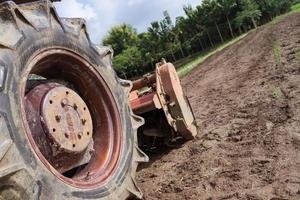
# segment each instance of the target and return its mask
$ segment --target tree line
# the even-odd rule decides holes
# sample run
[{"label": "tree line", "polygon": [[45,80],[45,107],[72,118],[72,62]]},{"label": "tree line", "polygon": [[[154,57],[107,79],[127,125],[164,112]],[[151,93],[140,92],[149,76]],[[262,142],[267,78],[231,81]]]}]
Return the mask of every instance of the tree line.
[{"label": "tree line", "polygon": [[129,24],[121,24],[113,27],[103,39],[102,44],[113,48],[115,56],[113,60],[114,68],[120,76],[127,79],[140,76],[153,70],[156,62],[165,57],[168,61],[175,62],[190,55],[211,49],[222,43],[270,21],[277,16],[289,11],[292,5],[300,0],[207,0],[203,0],[202,3],[194,8],[190,5],[183,6],[185,16],[180,16],[173,22],[168,12],[164,10],[163,17],[160,21],[153,21],[146,32],[138,34],[136,29]]}]

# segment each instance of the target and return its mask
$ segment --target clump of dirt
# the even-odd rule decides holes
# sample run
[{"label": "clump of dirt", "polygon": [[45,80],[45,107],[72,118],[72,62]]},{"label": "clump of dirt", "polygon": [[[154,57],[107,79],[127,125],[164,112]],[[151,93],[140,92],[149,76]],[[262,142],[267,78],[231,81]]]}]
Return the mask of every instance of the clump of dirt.
[{"label": "clump of dirt", "polygon": [[138,172],[138,182],[147,200],[161,199],[168,200],[180,200],[184,199],[193,200],[223,200],[227,199],[252,200],[300,200],[300,63],[299,59],[300,45],[300,14],[293,14],[276,25],[267,25],[250,34],[243,40],[210,58],[194,70],[182,80],[187,95],[190,100],[196,116],[200,134],[197,139],[184,144],[181,148],[172,150],[162,155],[147,166]]}]

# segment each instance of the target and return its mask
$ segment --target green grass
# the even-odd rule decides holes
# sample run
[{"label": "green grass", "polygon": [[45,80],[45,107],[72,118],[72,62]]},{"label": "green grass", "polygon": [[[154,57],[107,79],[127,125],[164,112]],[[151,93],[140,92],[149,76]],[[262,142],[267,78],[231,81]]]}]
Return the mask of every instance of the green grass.
[{"label": "green grass", "polygon": [[[291,7],[291,11],[285,14],[278,16],[275,18],[269,23],[267,25],[271,24],[273,26],[277,25],[277,24],[283,20],[288,16],[295,13],[299,13],[300,11],[300,3],[299,3],[297,4],[296,4]],[[273,47],[273,53],[275,61],[275,62],[277,65],[281,65],[281,55],[280,48],[278,44],[274,44]],[[295,55],[297,60],[300,62],[300,53],[295,51]]]},{"label": "green grass", "polygon": [[300,12],[300,3],[293,5],[291,8],[292,11],[296,12]]},{"label": "green grass", "polygon": [[199,64],[203,63],[206,59],[218,52],[221,51],[227,47],[239,41],[247,35],[249,33],[246,33],[225,43],[203,54],[201,54],[195,57],[190,61],[185,64],[184,64],[177,69],[177,74],[178,72],[179,77],[183,77],[189,73],[192,69],[196,68]]},{"label": "green grass", "polygon": [[286,14],[275,17],[272,21],[267,24],[267,25],[271,24],[270,25],[274,26],[278,24],[280,22],[286,17],[289,15],[290,15],[290,13],[286,13]]},{"label": "green grass", "polygon": [[274,44],[273,47],[273,54],[275,61],[275,62],[277,65],[281,65],[281,53],[280,48],[278,44]]},{"label": "green grass", "polygon": [[[184,60],[184,61],[179,64],[180,66],[177,70],[178,74],[180,77],[184,77],[186,75],[192,70],[202,63],[208,58],[216,53],[237,42],[244,38],[250,32],[256,30],[252,30],[240,36],[209,51],[196,56],[193,56]],[[298,12],[300,12],[300,3],[293,5],[290,12],[276,17],[269,23],[265,25],[267,25],[272,24],[270,25],[275,25],[281,21],[286,17],[291,14]],[[281,64],[281,57],[280,50],[278,45],[274,45],[273,52],[276,64]],[[299,51],[296,55],[297,61],[298,59],[300,63],[300,54]]]}]

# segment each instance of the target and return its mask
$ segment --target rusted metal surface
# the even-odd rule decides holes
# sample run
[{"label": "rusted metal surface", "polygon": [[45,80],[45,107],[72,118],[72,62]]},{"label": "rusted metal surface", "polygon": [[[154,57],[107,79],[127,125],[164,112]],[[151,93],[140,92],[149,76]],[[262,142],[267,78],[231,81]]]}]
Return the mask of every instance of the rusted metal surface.
[{"label": "rusted metal surface", "polygon": [[43,99],[42,106],[42,111],[41,115],[43,118],[44,124],[53,141],[59,145],[61,150],[72,153],[79,153],[84,151],[92,140],[93,127],[92,126],[92,119],[89,111],[87,106],[80,96],[76,93],[70,89],[63,86],[59,86],[52,89],[47,93]]},{"label": "rusted metal surface", "polygon": [[138,90],[144,87],[152,87],[153,85],[156,81],[156,74],[154,73],[155,74],[146,75],[141,79],[134,81],[133,82],[133,86],[132,90],[135,91],[133,90]]},{"label": "rusted metal surface", "polygon": [[158,97],[157,93],[154,91],[147,94],[139,97],[137,91],[132,91],[130,97],[131,107],[135,114],[143,114],[143,113],[151,111],[155,109],[161,109],[162,107],[162,106]]},{"label": "rusted metal surface", "polygon": [[188,101],[188,100],[184,94],[180,81],[175,68],[171,63],[165,63],[157,69],[159,75],[157,79],[161,87],[158,93],[160,98],[166,103],[163,104],[164,110],[166,115],[171,115],[167,118],[170,125],[187,139],[193,139],[197,134],[197,129],[196,122],[194,117],[193,112]]},{"label": "rusted metal surface", "polygon": [[[47,79],[51,84],[41,81],[41,84],[34,84],[34,88],[30,90],[26,89],[26,84],[21,85],[20,94],[26,94],[26,99],[21,95],[20,97],[23,122],[29,140],[35,152],[43,164],[56,176],[64,182],[78,188],[87,189],[98,187],[105,184],[107,180],[116,169],[120,159],[120,153],[122,146],[123,135],[120,114],[116,101],[110,89],[100,74],[83,58],[74,52],[61,48],[50,48],[38,53],[30,62],[25,71],[23,83],[27,83],[29,74],[36,74]],[[73,124],[73,128],[66,125],[68,120],[64,119],[70,114],[72,120],[80,123],[78,124]],[[57,98],[58,103],[54,105],[58,108],[53,108],[49,105],[42,106],[51,100]],[[79,143],[78,133],[86,134],[85,142]],[[71,175],[65,175],[64,172],[74,166],[76,167]],[[71,143],[67,142],[64,132],[69,132],[69,138],[74,137]],[[93,140],[82,153],[74,153],[83,150],[91,136]],[[54,148],[60,147],[64,150],[53,153],[53,145],[55,143]],[[68,100],[65,99],[68,91],[73,97]],[[71,109],[67,111],[61,109],[62,106],[67,106]],[[84,114],[84,107],[86,107],[90,114]],[[74,149],[72,149],[75,139],[78,139]],[[57,126],[58,122],[65,123],[65,125]],[[67,89],[66,85],[72,85],[71,89]],[[74,113],[77,108],[82,113]],[[84,123],[86,128],[80,127]],[[56,129],[54,134],[52,125]],[[58,95],[51,94],[52,91]],[[72,89],[75,92],[71,94]]]},{"label": "rusted metal surface", "polygon": [[[133,110],[136,114],[141,114],[150,112],[157,109],[162,110],[165,116],[167,123],[177,132],[187,139],[193,139],[197,134],[197,129],[195,119],[191,108],[187,98],[184,94],[180,81],[175,68],[171,63],[166,63],[164,62],[157,65],[155,74],[150,75],[143,78],[134,82],[134,85],[131,97],[131,106]],[[152,89],[144,94],[139,94],[137,90],[147,86]]]},{"label": "rusted metal surface", "polygon": [[153,92],[146,95],[144,95],[139,98],[135,99],[131,101],[131,107],[134,111],[136,114],[140,114],[151,111],[152,110],[156,109],[155,106],[154,99],[156,94],[157,93]]},{"label": "rusted metal surface", "polygon": [[[90,152],[92,149],[93,140],[92,139],[92,121],[91,116],[84,101],[72,90],[56,83],[49,83],[45,84],[42,84],[33,89],[25,98],[27,111],[27,117],[32,130],[34,130],[34,137],[36,142],[43,154],[47,159],[58,171],[62,173],[78,166],[88,163],[91,157]],[[86,124],[83,124],[83,119]]]}]

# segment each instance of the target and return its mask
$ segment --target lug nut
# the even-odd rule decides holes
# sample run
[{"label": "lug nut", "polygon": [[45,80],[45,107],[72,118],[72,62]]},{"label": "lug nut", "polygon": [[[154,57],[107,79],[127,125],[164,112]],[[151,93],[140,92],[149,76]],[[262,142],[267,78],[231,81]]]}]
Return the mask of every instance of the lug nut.
[{"label": "lug nut", "polygon": [[77,104],[74,104],[73,107],[76,111],[78,108]]},{"label": "lug nut", "polygon": [[64,98],[61,102],[61,106],[64,108],[67,104],[69,102],[65,99]]},{"label": "lug nut", "polygon": [[57,122],[60,122],[61,118],[59,115],[56,115],[55,118]]}]

